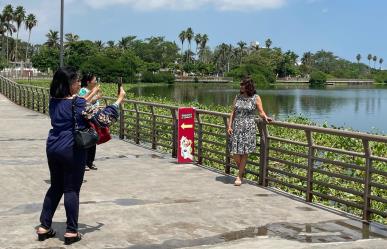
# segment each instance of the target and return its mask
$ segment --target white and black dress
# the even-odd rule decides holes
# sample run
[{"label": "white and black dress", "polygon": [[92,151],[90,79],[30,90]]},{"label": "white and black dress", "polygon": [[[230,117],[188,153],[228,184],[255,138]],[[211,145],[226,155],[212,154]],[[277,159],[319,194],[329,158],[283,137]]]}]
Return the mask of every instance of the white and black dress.
[{"label": "white and black dress", "polygon": [[254,152],[256,148],[256,138],[257,128],[255,120],[257,116],[257,109],[256,102],[257,94],[250,97],[245,97],[242,95],[238,95],[236,98],[234,110],[232,126],[233,132],[230,138],[230,150],[231,154],[248,154]]}]

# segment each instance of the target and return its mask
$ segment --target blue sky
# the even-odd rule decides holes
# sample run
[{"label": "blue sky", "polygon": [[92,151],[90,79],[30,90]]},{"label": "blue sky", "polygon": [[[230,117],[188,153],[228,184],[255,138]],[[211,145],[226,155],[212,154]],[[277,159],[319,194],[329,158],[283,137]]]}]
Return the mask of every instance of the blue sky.
[{"label": "blue sky", "polygon": [[[234,45],[241,40],[248,42],[257,41],[262,44],[269,37],[273,42],[273,46],[280,47],[284,50],[291,49],[301,56],[305,51],[329,50],[341,57],[354,61],[357,53],[362,54],[362,61],[367,64],[366,56],[370,53],[386,60],[382,68],[387,68],[387,34],[386,30],[387,16],[384,12],[387,8],[387,1],[383,0],[65,0],[65,33],[70,32],[78,34],[82,39],[99,40],[118,40],[123,36],[134,35],[142,39],[152,36],[164,36],[169,40],[174,40],[179,44],[177,37],[181,30],[191,27],[195,33],[206,33],[209,37],[209,46],[213,47],[223,42]],[[33,31],[31,39],[33,43],[43,43],[46,39],[45,35],[49,29],[59,30],[60,0],[31,0],[27,1],[15,0],[9,1],[0,0],[0,8],[9,3],[14,6],[23,5],[28,11],[37,15],[39,26]],[[20,37],[26,39],[27,32],[21,32]]]}]

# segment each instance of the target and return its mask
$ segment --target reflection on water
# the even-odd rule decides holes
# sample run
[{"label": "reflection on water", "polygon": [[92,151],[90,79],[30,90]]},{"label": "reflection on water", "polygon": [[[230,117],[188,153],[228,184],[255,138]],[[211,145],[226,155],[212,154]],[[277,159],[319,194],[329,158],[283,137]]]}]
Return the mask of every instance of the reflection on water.
[{"label": "reflection on water", "polygon": [[[257,89],[258,93],[262,98],[265,110],[271,115],[283,120],[290,115],[300,115],[305,116],[320,124],[326,122],[331,125],[338,126],[351,127],[356,130],[365,131],[373,131],[387,133],[387,123],[383,120],[387,115],[387,86],[381,86],[341,87],[331,86],[325,89],[310,89],[307,87],[294,87],[271,89]],[[157,96],[174,100],[181,103],[185,103],[193,101],[203,104],[230,106],[233,100],[239,91],[238,86],[227,84],[174,84],[170,85],[144,86],[134,88],[130,90],[137,96]]]}]

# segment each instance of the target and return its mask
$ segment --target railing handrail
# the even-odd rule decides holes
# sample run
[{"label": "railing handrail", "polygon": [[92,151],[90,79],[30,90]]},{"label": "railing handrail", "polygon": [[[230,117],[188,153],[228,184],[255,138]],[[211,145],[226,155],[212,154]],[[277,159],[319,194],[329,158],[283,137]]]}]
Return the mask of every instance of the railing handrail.
[{"label": "railing handrail", "polygon": [[[253,168],[247,168],[245,172],[255,178],[259,184],[265,187],[281,188],[298,196],[303,196],[306,202],[314,202],[316,197],[324,201],[331,201],[351,207],[348,211],[361,210],[364,221],[372,220],[372,214],[387,218],[387,198],[382,195],[387,188],[387,155],[385,151],[387,144],[387,136],[301,124],[279,121],[274,121],[267,123],[257,118],[259,141],[259,152],[251,152],[248,163]],[[178,144],[177,139],[177,106],[130,99],[125,99],[119,109],[120,121],[116,130],[120,139],[132,139],[136,144],[145,143],[153,149],[167,149],[172,152],[172,157],[176,157]],[[226,131],[229,119],[229,113],[218,112],[200,109],[196,109],[195,159],[198,164],[217,167],[223,167],[226,174],[231,174],[231,168],[235,168],[231,161],[232,157],[228,146],[230,138]],[[29,85],[19,84],[0,75],[0,91],[13,102],[39,112],[47,113],[49,100],[48,88]],[[109,97],[103,97],[105,103],[114,102],[117,98]],[[330,140],[330,135],[337,136],[339,143]],[[330,190],[335,190],[345,194],[331,194]],[[290,132],[288,138],[282,135],[282,131]],[[348,144],[343,138],[351,140]],[[332,177],[338,180],[331,182]],[[323,169],[318,165],[323,164]],[[345,195],[349,194],[356,197]]]}]

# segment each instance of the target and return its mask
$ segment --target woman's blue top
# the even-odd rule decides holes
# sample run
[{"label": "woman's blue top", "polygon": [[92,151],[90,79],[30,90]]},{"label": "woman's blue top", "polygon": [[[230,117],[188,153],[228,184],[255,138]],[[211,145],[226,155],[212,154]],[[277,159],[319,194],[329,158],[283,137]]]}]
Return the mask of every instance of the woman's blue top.
[{"label": "woman's blue top", "polygon": [[[62,153],[73,149],[74,141],[74,121],[72,104],[73,106],[73,99],[61,99],[51,98],[49,104],[49,114],[51,121],[52,129],[50,129],[47,140],[47,145],[46,150],[48,155],[54,153],[52,154]],[[106,126],[118,119],[118,112],[117,107],[113,105],[105,107],[104,109],[94,110],[90,111],[91,107],[87,103],[85,99],[80,97],[76,97],[74,103],[74,112],[79,130],[88,127],[89,127],[86,118],[100,126]],[[104,117],[102,119],[98,116]]]}]

